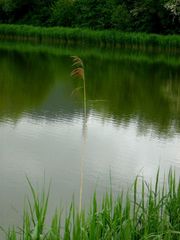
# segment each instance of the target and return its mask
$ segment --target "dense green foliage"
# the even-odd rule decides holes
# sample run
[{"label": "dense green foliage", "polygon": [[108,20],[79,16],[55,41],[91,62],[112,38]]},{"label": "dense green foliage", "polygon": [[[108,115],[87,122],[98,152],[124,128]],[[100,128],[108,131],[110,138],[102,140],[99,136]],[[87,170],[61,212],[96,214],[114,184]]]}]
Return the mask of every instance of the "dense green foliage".
[{"label": "dense green foliage", "polygon": [[130,33],[120,32],[113,30],[96,30],[96,31],[88,29],[57,27],[48,27],[50,28],[42,27],[37,27],[25,25],[18,25],[0,24],[0,39],[9,40],[15,40],[22,41],[26,40],[39,42],[66,43],[70,44],[73,43],[80,44],[82,47],[82,44],[86,45],[91,45],[117,47],[130,47],[143,49],[147,48],[156,47],[164,49],[176,49],[176,52],[180,47],[180,35],[167,35],[165,36],[156,34],[136,33]]},{"label": "dense green foliage", "polygon": [[167,183],[160,184],[159,175],[159,170],[154,184],[149,184],[141,177],[137,177],[134,182],[132,191],[128,194],[120,193],[118,197],[114,197],[111,191],[107,193],[99,205],[97,201],[96,194],[94,194],[89,210],[79,212],[77,211],[74,203],[70,205],[68,216],[61,220],[62,213],[56,212],[52,220],[52,223],[48,231],[45,220],[48,204],[49,193],[45,194],[44,190],[42,196],[39,196],[29,181],[33,198],[33,202],[29,201],[24,212],[23,224],[17,232],[13,229],[5,232],[7,240],[16,240],[20,239],[29,240],[38,240],[42,239],[47,240],[71,240],[89,240],[102,239],[106,240],[111,239],[133,240],[148,239],[156,240],[160,239],[169,240],[175,240],[179,239],[180,233],[180,216],[179,212],[180,198],[180,183],[176,181],[175,173],[170,170]]},{"label": "dense green foliage", "polygon": [[166,34],[179,33],[180,13],[180,8],[178,0],[0,0],[0,23],[8,23],[27,24],[45,26],[57,26],[80,27],[84,27],[94,29],[116,29],[126,31],[144,32],[153,33],[162,33]]}]

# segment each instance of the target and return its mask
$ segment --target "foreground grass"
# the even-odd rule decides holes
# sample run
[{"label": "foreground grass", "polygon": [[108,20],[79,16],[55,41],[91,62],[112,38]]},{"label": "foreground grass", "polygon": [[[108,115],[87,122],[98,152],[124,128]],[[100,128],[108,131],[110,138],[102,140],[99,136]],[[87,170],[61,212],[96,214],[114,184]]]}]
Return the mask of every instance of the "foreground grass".
[{"label": "foreground grass", "polygon": [[95,193],[89,211],[82,211],[79,213],[72,202],[67,217],[61,222],[61,214],[55,213],[50,227],[45,226],[45,219],[48,205],[49,191],[46,195],[44,191],[41,198],[37,194],[30,182],[29,183],[33,198],[33,202],[28,201],[28,209],[24,210],[23,226],[17,230],[15,229],[10,229],[5,235],[7,240],[38,240],[42,239],[51,240],[58,240],[62,239],[67,240],[71,239],[75,240],[86,239],[92,240],[107,239],[137,240],[144,239],[163,239],[167,240],[180,239],[180,183],[176,181],[176,177],[174,172],[170,170],[167,182],[163,184],[159,184],[159,170],[157,173],[155,184],[149,184],[141,177],[137,177],[134,182],[133,189],[133,194],[124,194],[122,193],[114,200],[112,193],[106,194],[100,205],[97,202]]},{"label": "foreground grass", "polygon": [[100,46],[113,47],[125,47],[142,48],[140,49],[147,48],[156,47],[166,49],[180,49],[180,35],[170,35],[164,36],[155,34],[135,33],[128,33],[111,30],[95,31],[87,29],[72,28],[54,27],[44,28],[46,27],[37,27],[25,25],[18,25],[0,24],[0,39],[11,40],[27,41],[46,42],[48,41],[58,43],[58,42],[69,43],[96,45]]}]

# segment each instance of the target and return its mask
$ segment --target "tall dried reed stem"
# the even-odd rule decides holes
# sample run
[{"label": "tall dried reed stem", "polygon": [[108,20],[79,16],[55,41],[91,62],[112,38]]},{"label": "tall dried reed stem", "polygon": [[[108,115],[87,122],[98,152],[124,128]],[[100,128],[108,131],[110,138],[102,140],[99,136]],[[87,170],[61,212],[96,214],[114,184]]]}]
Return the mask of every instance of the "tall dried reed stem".
[{"label": "tall dried reed stem", "polygon": [[84,115],[83,122],[82,135],[83,139],[81,155],[80,172],[80,185],[79,202],[79,212],[81,212],[82,206],[83,185],[84,173],[84,169],[85,151],[87,135],[87,107],[86,88],[86,83],[84,69],[84,65],[82,60],[77,56],[72,56],[73,62],[72,66],[73,68],[72,73],[71,71],[71,76],[75,78],[81,79],[83,82],[83,105]]}]

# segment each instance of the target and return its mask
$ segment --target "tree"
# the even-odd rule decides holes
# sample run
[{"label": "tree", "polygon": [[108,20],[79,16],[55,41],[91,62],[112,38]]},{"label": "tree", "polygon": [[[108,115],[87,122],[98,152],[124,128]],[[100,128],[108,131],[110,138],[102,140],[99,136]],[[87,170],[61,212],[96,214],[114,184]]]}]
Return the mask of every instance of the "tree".
[{"label": "tree", "polygon": [[165,12],[164,16],[162,20],[163,24],[163,29],[164,33],[171,33],[169,34],[176,33],[180,33],[180,27],[179,29],[180,23],[180,2],[179,4],[178,0],[170,0],[164,3],[164,5]]},{"label": "tree", "polygon": [[180,33],[180,7],[179,0],[0,0],[0,22],[5,23],[31,24],[33,25],[75,27],[82,27],[94,29],[110,29],[114,28],[123,31],[129,31],[170,34]]},{"label": "tree", "polygon": [[[7,19],[6,22],[11,23],[23,23],[37,25],[46,25],[48,21],[48,19],[50,15],[50,6],[54,0],[3,0],[1,4],[1,8],[3,11]],[[0,18],[1,20],[1,15]]]},{"label": "tree", "polygon": [[134,27],[135,30],[138,31],[143,32],[160,33],[162,28],[161,21],[163,10],[163,0],[136,0],[135,4],[132,10],[131,9],[132,20]]},{"label": "tree", "polygon": [[74,15],[74,10],[73,5],[74,7],[74,1],[72,0],[57,0],[53,5],[51,9],[51,17],[50,21],[52,25],[59,26],[72,26],[73,21],[75,16]]},{"label": "tree", "polygon": [[172,14],[173,18],[174,18],[178,17],[180,21],[180,2],[177,0],[171,0],[167,2],[164,4],[164,7]]},{"label": "tree", "polygon": [[112,23],[114,28],[124,31],[130,31],[131,29],[131,17],[129,12],[125,4],[121,4],[120,6],[119,4],[113,13],[112,18]]},{"label": "tree", "polygon": [[115,7],[115,3],[114,0],[76,0],[75,2],[76,16],[77,18],[76,25],[84,27],[88,27],[94,29],[108,29],[112,27],[112,24],[111,19],[113,11]]}]

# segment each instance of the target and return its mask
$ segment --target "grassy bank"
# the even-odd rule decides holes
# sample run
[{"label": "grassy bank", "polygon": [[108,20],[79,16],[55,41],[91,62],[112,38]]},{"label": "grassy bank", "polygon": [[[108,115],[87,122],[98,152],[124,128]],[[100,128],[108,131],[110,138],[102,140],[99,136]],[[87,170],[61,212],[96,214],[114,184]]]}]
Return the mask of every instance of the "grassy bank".
[{"label": "grassy bank", "polygon": [[93,240],[98,239],[116,239],[127,240],[154,239],[173,240],[180,239],[180,183],[176,181],[175,173],[171,170],[167,179],[163,184],[159,182],[159,170],[156,177],[155,184],[149,184],[141,177],[135,179],[132,191],[128,194],[120,193],[118,197],[114,198],[112,193],[106,194],[101,203],[97,203],[96,196],[95,193],[89,210],[79,212],[76,209],[74,204],[72,203],[66,218],[61,222],[61,214],[56,211],[50,227],[45,226],[45,220],[48,203],[49,194],[44,192],[40,198],[30,183],[31,192],[33,197],[33,201],[28,203],[28,207],[24,211],[23,226],[17,229],[12,229],[5,233],[6,239],[9,240],[19,239],[28,240],[38,240],[42,239],[51,240],[58,240],[62,239],[67,240],[71,239],[76,240],[85,239],[89,239]]},{"label": "grassy bank", "polygon": [[47,42],[62,43],[71,43],[91,45],[103,46],[108,47],[127,47],[140,48],[142,49],[155,47],[165,49],[180,49],[180,35],[170,35],[164,36],[155,34],[135,33],[128,33],[116,31],[109,30],[97,31],[86,29],[73,28],[51,27],[47,28],[43,27],[37,27],[25,25],[16,25],[0,24],[0,40],[12,40],[38,42],[43,43]]}]

